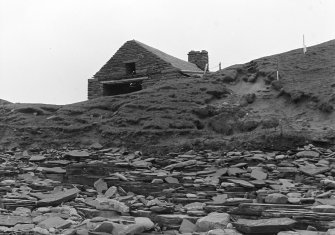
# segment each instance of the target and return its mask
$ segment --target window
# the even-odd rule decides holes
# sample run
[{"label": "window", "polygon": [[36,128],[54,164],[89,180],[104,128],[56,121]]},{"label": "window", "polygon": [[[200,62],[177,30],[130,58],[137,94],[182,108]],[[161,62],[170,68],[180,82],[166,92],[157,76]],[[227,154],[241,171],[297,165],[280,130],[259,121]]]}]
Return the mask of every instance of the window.
[{"label": "window", "polygon": [[133,63],[127,63],[125,64],[126,72],[127,75],[131,75],[136,74],[136,69],[135,62],[131,62]]}]

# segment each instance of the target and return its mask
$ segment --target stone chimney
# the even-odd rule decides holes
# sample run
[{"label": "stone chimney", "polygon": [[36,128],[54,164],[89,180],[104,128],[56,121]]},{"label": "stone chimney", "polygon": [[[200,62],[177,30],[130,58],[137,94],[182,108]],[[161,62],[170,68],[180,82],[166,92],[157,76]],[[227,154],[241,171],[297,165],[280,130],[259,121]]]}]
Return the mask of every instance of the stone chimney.
[{"label": "stone chimney", "polygon": [[[193,63],[198,66],[201,70],[205,70],[206,63],[207,65],[209,61],[208,56],[208,52],[204,50],[200,51],[193,51],[193,50],[188,53],[188,62]],[[207,70],[208,72],[208,68],[207,66]]]}]

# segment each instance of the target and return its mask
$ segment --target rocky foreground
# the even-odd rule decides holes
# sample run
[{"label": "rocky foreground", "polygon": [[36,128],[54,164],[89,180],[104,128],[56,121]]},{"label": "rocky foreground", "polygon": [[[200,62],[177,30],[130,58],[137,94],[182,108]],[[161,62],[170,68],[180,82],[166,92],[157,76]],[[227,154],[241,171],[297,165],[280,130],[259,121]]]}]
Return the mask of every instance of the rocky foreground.
[{"label": "rocky foreground", "polygon": [[316,147],[309,145],[302,148],[284,152],[240,151],[233,152],[191,151],[184,153],[171,153],[164,157],[159,158],[144,156],[139,152],[130,152],[122,148],[113,148],[105,149],[99,144],[93,144],[90,149],[80,150],[66,149],[62,151],[54,150],[9,151],[1,153],[1,180],[0,184],[1,200],[0,228],[1,234],[89,234],[93,235],[104,234],[122,235],[135,234],[203,234],[214,235],[237,234],[335,234],[335,179],[335,151]]}]

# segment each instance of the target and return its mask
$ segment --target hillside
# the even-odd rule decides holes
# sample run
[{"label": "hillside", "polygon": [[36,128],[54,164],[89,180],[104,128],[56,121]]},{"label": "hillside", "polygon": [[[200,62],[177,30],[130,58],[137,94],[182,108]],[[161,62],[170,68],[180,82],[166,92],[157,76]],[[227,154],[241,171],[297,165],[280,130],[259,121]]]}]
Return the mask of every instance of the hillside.
[{"label": "hillside", "polygon": [[[335,63],[335,40],[308,48],[308,52],[305,56],[300,49],[258,59],[245,64],[232,66],[223,70],[206,75],[203,79],[195,78],[162,81],[147,89],[134,93],[96,99],[64,106],[39,104],[15,104],[0,102],[0,144],[4,147],[23,147],[38,148],[44,146],[77,146],[86,147],[96,142],[107,146],[124,145],[150,152],[160,152],[168,149],[209,148],[224,148],[231,149],[235,147],[252,148],[256,147],[275,149],[286,148],[310,142],[326,145],[333,145],[335,140]],[[279,81],[276,80],[277,60],[279,67]]]}]

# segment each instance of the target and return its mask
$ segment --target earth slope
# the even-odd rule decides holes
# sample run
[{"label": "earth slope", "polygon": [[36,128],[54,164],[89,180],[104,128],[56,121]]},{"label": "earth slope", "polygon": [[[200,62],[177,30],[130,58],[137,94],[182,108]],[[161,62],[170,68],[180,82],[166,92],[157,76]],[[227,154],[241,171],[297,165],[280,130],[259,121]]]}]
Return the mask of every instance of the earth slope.
[{"label": "earth slope", "polygon": [[[124,145],[149,152],[160,152],[173,149],[204,148],[218,148],[231,149],[236,147],[281,149],[311,142],[326,145],[333,145],[335,138],[335,61],[335,40],[307,48],[308,52],[305,56],[300,49],[258,59],[245,64],[232,66],[217,72],[208,74],[203,78],[192,78],[162,81],[150,88],[134,93],[110,97],[105,97],[64,106],[40,104],[22,104],[0,103],[0,143],[2,147],[32,147],[51,146],[56,147],[67,145],[88,146],[95,142],[108,146],[117,145]],[[276,75],[277,63],[279,70],[279,81]]]}]

